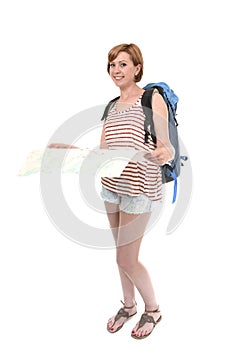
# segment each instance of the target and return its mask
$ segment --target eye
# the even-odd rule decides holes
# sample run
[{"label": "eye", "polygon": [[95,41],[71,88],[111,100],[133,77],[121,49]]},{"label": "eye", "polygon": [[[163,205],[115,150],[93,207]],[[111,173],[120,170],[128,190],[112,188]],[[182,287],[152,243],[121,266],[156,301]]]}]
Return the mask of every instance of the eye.
[{"label": "eye", "polygon": [[124,67],[128,65],[126,63],[122,63],[121,66],[122,67]]},{"label": "eye", "polygon": [[115,64],[114,63],[110,63],[109,66],[111,68],[115,67]]}]

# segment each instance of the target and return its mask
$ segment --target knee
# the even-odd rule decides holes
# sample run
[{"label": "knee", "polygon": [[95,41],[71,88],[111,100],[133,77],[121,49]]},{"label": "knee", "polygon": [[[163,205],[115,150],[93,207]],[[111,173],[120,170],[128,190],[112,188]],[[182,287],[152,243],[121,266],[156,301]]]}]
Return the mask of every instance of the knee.
[{"label": "knee", "polygon": [[117,263],[118,267],[127,273],[129,273],[129,274],[133,272],[137,266],[137,264],[138,262],[131,259],[121,254],[117,254]]}]

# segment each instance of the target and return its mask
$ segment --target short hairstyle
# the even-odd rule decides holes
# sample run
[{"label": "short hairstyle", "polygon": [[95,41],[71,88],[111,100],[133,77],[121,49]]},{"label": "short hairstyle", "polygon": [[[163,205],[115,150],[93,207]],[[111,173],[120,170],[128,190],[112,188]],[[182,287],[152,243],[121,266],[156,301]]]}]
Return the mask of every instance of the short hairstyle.
[{"label": "short hairstyle", "polygon": [[141,66],[141,68],[137,76],[135,76],[135,82],[139,82],[141,80],[143,73],[143,59],[141,51],[138,46],[132,43],[130,44],[122,44],[115,46],[109,51],[108,55],[108,59],[107,70],[109,74],[110,68],[110,63],[114,60],[115,60],[119,53],[121,52],[125,52],[129,54],[132,60],[134,65],[137,66],[139,63]]}]

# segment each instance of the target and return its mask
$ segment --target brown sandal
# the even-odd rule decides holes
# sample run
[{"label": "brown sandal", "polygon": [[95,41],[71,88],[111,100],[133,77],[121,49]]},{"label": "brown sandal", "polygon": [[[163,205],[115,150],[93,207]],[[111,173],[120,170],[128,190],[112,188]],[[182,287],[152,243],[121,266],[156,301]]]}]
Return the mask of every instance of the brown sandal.
[{"label": "brown sandal", "polygon": [[137,332],[139,328],[143,327],[146,323],[153,323],[153,327],[150,333],[147,334],[143,336],[137,336],[133,334],[135,333],[131,333],[131,336],[136,339],[143,339],[149,336],[152,332],[156,324],[157,324],[161,321],[162,317],[160,314],[160,316],[155,322],[153,318],[153,317],[147,314],[150,313],[156,313],[160,312],[159,307],[156,310],[150,311],[145,310],[145,313],[143,313],[139,322],[139,324],[136,331]]},{"label": "brown sandal", "polygon": [[121,329],[127,320],[133,316],[137,313],[137,310],[134,314],[130,315],[129,314],[125,309],[131,309],[137,305],[136,302],[133,306],[129,307],[126,307],[124,303],[124,302],[121,301],[124,307],[119,310],[116,315],[114,319],[114,322],[111,328],[114,327],[115,323],[122,317],[126,318],[125,322],[124,322],[114,331],[110,331],[107,326],[107,330],[111,333],[115,333]]}]

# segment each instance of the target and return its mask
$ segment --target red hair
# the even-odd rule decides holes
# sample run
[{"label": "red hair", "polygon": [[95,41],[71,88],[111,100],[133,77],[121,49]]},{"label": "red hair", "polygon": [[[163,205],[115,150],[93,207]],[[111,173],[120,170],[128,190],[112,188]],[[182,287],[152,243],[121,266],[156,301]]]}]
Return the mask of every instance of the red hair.
[{"label": "red hair", "polygon": [[139,72],[135,78],[135,82],[139,82],[141,80],[143,73],[143,59],[142,54],[138,46],[132,43],[130,44],[121,44],[114,47],[109,51],[108,55],[108,59],[107,70],[109,74],[110,67],[110,63],[115,60],[119,53],[121,52],[125,52],[129,54],[134,65],[135,66],[137,66],[139,63],[141,66],[141,68]]}]

